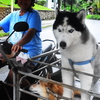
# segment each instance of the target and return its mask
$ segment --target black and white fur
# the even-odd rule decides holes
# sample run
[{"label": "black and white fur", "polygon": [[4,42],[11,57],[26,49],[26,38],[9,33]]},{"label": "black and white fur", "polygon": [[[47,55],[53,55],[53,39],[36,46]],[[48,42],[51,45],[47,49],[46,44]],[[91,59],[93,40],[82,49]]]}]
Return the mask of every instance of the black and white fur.
[{"label": "black and white fur", "polygon": [[[95,59],[91,62],[87,64],[83,65],[74,65],[74,69],[78,71],[85,72],[87,73],[100,75],[100,59],[99,54],[100,56],[100,50],[95,39],[91,33],[89,31],[86,25],[85,24],[85,10],[82,10],[76,13],[73,13],[65,11],[57,11],[57,15],[55,21],[53,25],[53,29],[54,35],[56,39],[61,52],[61,55],[62,67],[71,69],[71,65],[69,63],[68,59],[73,60],[71,61],[78,62],[87,61],[92,59],[93,56],[94,58]],[[91,89],[92,81],[93,78],[92,77],[77,73],[79,80],[80,78],[81,84],[81,88],[89,91]],[[69,71],[62,70],[62,77],[63,83],[71,85],[73,85],[73,79],[74,73],[73,73]],[[70,89],[66,88],[64,88],[64,92],[63,96],[70,98],[72,98],[72,91]],[[90,95],[83,93],[81,93],[81,100],[90,100]],[[94,77],[94,84],[97,80],[96,77],[95,79]]]}]

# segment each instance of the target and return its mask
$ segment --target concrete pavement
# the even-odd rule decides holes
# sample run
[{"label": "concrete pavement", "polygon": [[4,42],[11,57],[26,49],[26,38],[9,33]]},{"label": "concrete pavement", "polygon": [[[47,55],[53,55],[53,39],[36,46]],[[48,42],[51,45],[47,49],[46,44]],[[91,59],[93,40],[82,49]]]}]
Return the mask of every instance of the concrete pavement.
[{"label": "concrete pavement", "polygon": [[47,26],[53,25],[54,21],[55,20],[42,20],[42,28],[45,27],[49,27]]},{"label": "concrete pavement", "polygon": [[[50,26],[53,25],[54,21],[55,20],[42,20],[42,28],[45,28]],[[3,36],[5,37],[0,37],[0,39],[4,39],[8,36]],[[3,32],[3,31],[2,30],[2,32]]]},{"label": "concrete pavement", "polygon": [[[88,27],[91,33],[93,34],[97,41],[100,41],[100,28],[99,30],[100,26],[100,20],[94,20],[86,19],[86,24]],[[55,20],[42,20],[42,28],[45,28],[50,26],[53,25],[54,21]],[[5,37],[0,37],[0,39],[4,38]]]},{"label": "concrete pavement", "polygon": [[[96,20],[86,19],[85,22],[89,30],[98,42],[100,42],[100,20]],[[43,26],[47,27],[48,26],[53,25],[54,21],[55,20],[43,20],[42,23],[42,27],[45,27]]]}]

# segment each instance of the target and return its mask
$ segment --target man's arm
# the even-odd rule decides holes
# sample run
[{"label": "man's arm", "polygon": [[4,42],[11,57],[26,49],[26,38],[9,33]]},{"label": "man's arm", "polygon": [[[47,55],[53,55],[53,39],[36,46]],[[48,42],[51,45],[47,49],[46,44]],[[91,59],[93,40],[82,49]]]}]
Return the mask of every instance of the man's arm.
[{"label": "man's arm", "polygon": [[22,39],[12,46],[12,51],[18,52],[21,48],[22,50],[22,46],[26,44],[31,41],[31,40],[34,36],[36,32],[36,29],[32,28],[30,29],[29,29],[27,33],[24,35]]}]

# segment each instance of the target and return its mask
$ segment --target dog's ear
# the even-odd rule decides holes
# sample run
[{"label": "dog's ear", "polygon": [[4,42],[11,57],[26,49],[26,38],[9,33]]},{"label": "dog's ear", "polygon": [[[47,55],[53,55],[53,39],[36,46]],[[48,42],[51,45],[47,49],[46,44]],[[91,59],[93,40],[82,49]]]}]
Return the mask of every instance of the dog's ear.
[{"label": "dog's ear", "polygon": [[46,86],[47,88],[47,82],[40,80],[39,83],[41,86]]},{"label": "dog's ear", "polygon": [[77,17],[81,22],[83,25],[85,22],[86,13],[84,9],[80,10],[77,14]]}]

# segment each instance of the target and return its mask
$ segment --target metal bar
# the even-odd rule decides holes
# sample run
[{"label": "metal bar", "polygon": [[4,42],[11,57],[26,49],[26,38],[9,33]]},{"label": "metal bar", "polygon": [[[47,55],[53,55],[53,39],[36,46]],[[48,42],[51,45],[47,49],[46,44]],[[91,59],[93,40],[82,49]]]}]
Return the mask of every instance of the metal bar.
[{"label": "metal bar", "polygon": [[[17,78],[16,80],[17,76],[16,73],[13,72],[13,100],[20,100],[16,98],[18,98],[17,94],[16,96],[16,91],[18,91],[17,88]],[[0,51],[2,54],[4,58],[8,63],[11,67],[12,68],[14,68],[12,63],[11,62],[5,54],[3,50],[2,49],[1,44],[0,46]]]},{"label": "metal bar", "polygon": [[[19,89],[21,93],[22,92],[33,96],[43,99],[41,100],[50,100],[50,99],[42,97],[42,96],[36,94],[31,92],[31,93],[25,90],[21,89]],[[69,98],[65,97],[59,96],[59,98],[62,98],[66,100],[66,99],[69,100]]]},{"label": "metal bar", "polygon": [[20,100],[19,89],[19,75],[17,71],[16,71],[14,72],[13,73],[13,100]]},{"label": "metal bar", "polygon": [[[20,71],[19,72],[20,74],[25,75],[29,77],[32,77],[37,79],[42,80],[46,82],[52,82],[52,83],[60,85],[70,89],[75,90],[73,91],[77,90],[86,94],[91,95],[97,97],[99,97],[100,99],[100,94],[95,93],[91,91],[89,91],[76,87],[72,86],[62,83],[49,79],[44,78],[39,76],[37,76],[33,74],[27,73]],[[64,98],[65,98],[65,97],[64,96]]]},{"label": "metal bar", "polygon": [[[44,69],[45,68],[49,67],[48,63],[47,65],[46,65],[43,67],[36,70],[32,72],[33,74],[39,71]],[[55,65],[56,63],[62,61],[60,59],[52,63],[50,63],[50,67],[52,67],[54,63]],[[42,63],[41,62],[41,64],[42,64]]]},{"label": "metal bar", "polygon": [[27,91],[20,88],[19,91],[30,95],[33,96],[40,98],[43,100],[50,100],[48,99],[43,97],[34,93],[30,92]]},{"label": "metal bar", "polygon": [[[76,87],[71,86],[63,83],[57,82],[53,80],[48,79],[38,76],[37,76],[33,74],[35,71],[33,73],[27,73],[20,71],[17,72],[19,73],[13,73],[14,77],[14,91],[13,96],[14,96],[13,100],[20,100],[19,97],[19,91],[24,92],[24,93],[28,93],[29,92],[26,92],[26,91],[19,88],[18,75],[19,74],[20,74],[31,77],[46,81],[47,82],[54,82],[52,83],[57,84],[65,87],[73,90],[77,90],[84,93],[95,96],[95,97],[99,97],[100,99],[100,94],[94,93],[93,91],[89,91]],[[52,64],[57,62],[54,62],[50,64],[38,61],[37,61],[30,59],[31,61],[35,62],[46,65],[44,67],[37,70],[36,71],[38,71],[49,66],[51,67],[55,67],[63,70],[72,71],[71,69],[60,67],[62,66],[56,66]],[[41,55],[34,57],[32,58],[34,59],[38,59],[36,58],[42,57],[49,54],[56,52],[58,52],[58,50],[54,50],[52,51],[51,51],[47,53],[45,53]],[[99,76],[86,73],[78,71],[75,72],[78,73],[86,75],[93,77],[97,77],[100,78]],[[48,99],[44,99],[42,100],[46,100]],[[29,93],[31,94],[32,94],[34,93]],[[59,59],[58,62],[60,61]],[[66,97],[61,97],[64,98]]]},{"label": "metal bar", "polygon": [[[80,88],[74,87],[66,84],[60,83],[52,80],[49,80],[39,76],[34,75],[32,73],[30,74],[29,72],[28,74],[25,73],[23,74],[23,72],[22,73],[19,70],[18,73],[25,75],[25,76],[33,77],[38,79],[46,81],[46,82],[53,82],[54,83],[55,82],[57,84],[61,85],[61,86],[64,86],[70,89],[72,89],[72,90],[77,90],[84,93],[95,96],[95,97],[99,97],[100,98],[100,94],[94,93],[93,91],[88,91]],[[34,62],[37,62],[37,63],[44,64],[45,65],[44,68],[46,68],[47,66],[50,66],[50,67],[55,67],[60,69],[67,70],[67,71],[73,71],[71,69],[68,69],[68,68],[64,68],[60,66],[56,66],[51,64],[45,63],[44,62],[36,61],[35,60],[30,60]],[[81,74],[87,75],[92,77],[97,77],[100,78],[99,76],[96,75],[88,74],[88,73],[80,72],[80,71],[76,71],[76,73],[80,73]],[[37,72],[38,70],[36,70]],[[40,68],[43,69],[43,68]],[[40,70],[40,69],[39,69]],[[34,72],[33,73],[34,73]]]},{"label": "metal bar", "polygon": [[[46,65],[45,66],[36,70],[30,73],[32,73],[33,74],[37,72],[46,68],[50,66]],[[24,76],[20,78],[19,83],[19,85],[22,81],[26,76]],[[55,64],[61,60],[58,60],[50,64],[51,65]]]},{"label": "metal bar", "polygon": [[42,57],[43,57],[52,53],[58,52],[60,50],[56,49],[58,50],[52,50],[48,52],[42,54],[34,57],[29,60],[32,60],[36,59]]},{"label": "metal bar", "polygon": [[[65,70],[73,72],[72,71],[72,69],[66,68],[59,66],[53,65],[53,66],[47,63],[42,62],[33,60],[31,60],[31,61],[42,64],[52,67],[54,67]],[[76,73],[79,73],[84,75],[88,75],[88,76],[100,78],[100,76],[87,73],[83,72],[82,72],[75,70]]]}]

